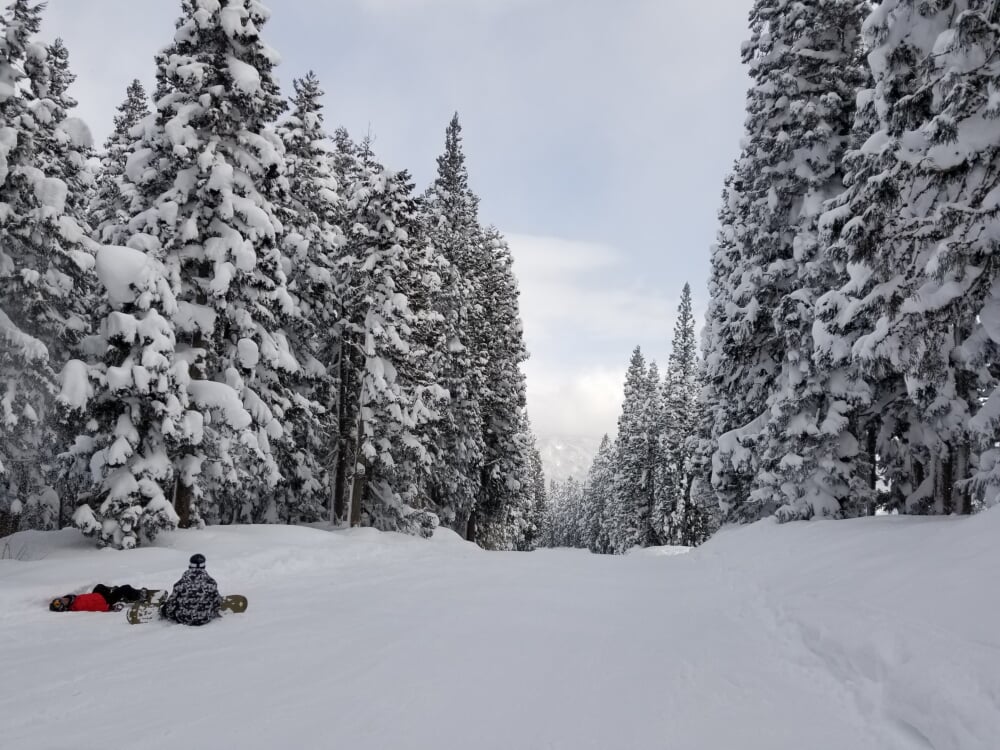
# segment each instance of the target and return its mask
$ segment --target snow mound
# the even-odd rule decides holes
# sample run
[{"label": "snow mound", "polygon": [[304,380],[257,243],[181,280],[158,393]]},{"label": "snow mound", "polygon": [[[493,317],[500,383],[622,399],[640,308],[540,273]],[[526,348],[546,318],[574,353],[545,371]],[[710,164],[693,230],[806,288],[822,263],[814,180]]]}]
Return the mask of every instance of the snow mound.
[{"label": "snow mound", "polygon": [[685,554],[691,552],[693,548],[685,546],[671,545],[643,548],[634,548],[628,552],[633,555],[653,557],[667,557]]}]

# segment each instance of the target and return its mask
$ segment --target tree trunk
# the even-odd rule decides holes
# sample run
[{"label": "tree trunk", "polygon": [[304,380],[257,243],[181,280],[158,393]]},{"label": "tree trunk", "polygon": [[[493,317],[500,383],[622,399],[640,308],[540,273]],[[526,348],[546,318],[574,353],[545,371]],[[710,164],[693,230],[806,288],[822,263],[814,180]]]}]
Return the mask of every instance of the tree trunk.
[{"label": "tree trunk", "polygon": [[469,516],[465,531],[465,540],[476,543],[477,528],[476,525],[476,515],[474,511],[468,515]]},{"label": "tree trunk", "polygon": [[334,492],[332,511],[332,521],[336,523],[344,522],[346,516],[346,486],[348,451],[348,439],[349,435],[347,409],[347,387],[346,376],[348,368],[348,363],[342,343],[339,358],[338,413],[338,430],[335,471]]},{"label": "tree trunk", "polygon": [[941,477],[940,486],[941,490],[940,505],[942,515],[950,515],[953,511],[954,475],[954,456],[953,449],[949,448],[949,455],[947,459],[940,459]]},{"label": "tree trunk", "polygon": [[866,514],[873,517],[876,513],[878,502],[877,432],[877,426],[875,423],[868,425],[867,434],[867,451],[869,463],[869,479],[870,499],[867,505]]},{"label": "tree trunk", "polygon": [[[182,472],[178,471],[175,463],[174,509],[179,517],[179,528],[189,528],[191,524],[191,514],[194,496],[194,488],[183,483],[181,476]],[[189,373],[192,380],[206,380],[203,358],[195,357],[192,362]],[[191,346],[194,351],[207,351],[207,344],[202,336],[196,332],[191,337]],[[199,304],[207,304],[207,297],[203,292],[199,292],[196,299]],[[185,465],[192,454],[186,453],[180,463],[181,466]]]},{"label": "tree trunk", "polygon": [[179,517],[179,528],[190,528],[190,520],[193,492],[193,488],[183,483],[179,473],[175,479],[174,494],[173,502],[175,511]]},{"label": "tree trunk", "polygon": [[970,448],[967,442],[962,442],[955,451],[953,484],[952,485],[952,512],[964,515],[971,514],[971,497],[967,486],[962,483],[968,479],[970,455]]},{"label": "tree trunk", "polygon": [[350,527],[360,526],[363,507],[363,502],[368,480],[367,471],[367,463],[363,456],[359,456],[357,462],[352,485],[351,511],[350,514]]},{"label": "tree trunk", "polygon": [[363,430],[361,405],[364,399],[359,399],[359,409],[356,427],[356,436],[354,454],[354,471],[351,496],[350,521],[350,527],[360,526],[363,507],[363,502],[366,490],[368,478],[368,465],[362,449]]}]

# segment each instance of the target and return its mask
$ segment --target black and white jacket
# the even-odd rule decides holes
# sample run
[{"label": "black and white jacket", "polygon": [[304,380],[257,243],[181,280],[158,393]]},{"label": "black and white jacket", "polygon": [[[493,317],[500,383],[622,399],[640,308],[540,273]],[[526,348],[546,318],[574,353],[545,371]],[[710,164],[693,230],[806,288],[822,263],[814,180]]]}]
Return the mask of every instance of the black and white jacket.
[{"label": "black and white jacket", "polygon": [[189,568],[175,585],[170,595],[163,604],[161,610],[163,617],[182,624],[193,625],[203,625],[220,616],[219,608],[222,601],[216,581],[202,568]]}]

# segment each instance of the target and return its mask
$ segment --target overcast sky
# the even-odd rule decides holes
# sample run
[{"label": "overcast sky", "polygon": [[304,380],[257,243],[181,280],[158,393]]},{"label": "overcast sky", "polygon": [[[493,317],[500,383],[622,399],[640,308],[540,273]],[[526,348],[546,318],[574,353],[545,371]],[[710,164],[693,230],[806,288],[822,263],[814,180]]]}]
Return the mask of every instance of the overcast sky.
[{"label": "overcast sky", "polygon": [[[530,360],[526,366],[531,416],[539,436],[596,436],[615,429],[625,369],[635,344],[665,366],[680,289],[690,281],[700,322],[705,305],[709,250],[714,238],[722,180],[737,153],[742,127],[746,77],[739,60],[749,0],[270,0],[273,15],[264,35],[284,58],[277,75],[287,92],[294,78],[314,69],[325,87],[328,126],[345,125],[355,135],[373,132],[377,154],[392,168],[409,168],[421,191],[431,179],[451,113],[460,112],[473,189],[482,197],[482,218],[508,234],[514,253]],[[78,80],[72,92],[81,102],[79,112],[102,142],[130,79],[138,77],[152,87],[154,52],[170,43],[180,0],[49,0],[42,35],[65,39]]]}]

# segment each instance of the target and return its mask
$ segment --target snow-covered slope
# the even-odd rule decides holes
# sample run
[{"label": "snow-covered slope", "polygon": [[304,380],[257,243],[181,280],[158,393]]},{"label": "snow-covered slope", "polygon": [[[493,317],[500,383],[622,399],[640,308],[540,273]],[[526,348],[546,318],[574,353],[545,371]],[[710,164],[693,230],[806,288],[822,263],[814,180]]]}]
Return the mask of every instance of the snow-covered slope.
[{"label": "snow-covered slope", "polygon": [[[574,550],[487,554],[444,532],[429,542],[365,530],[338,532],[289,527],[234,527],[165,534],[161,546],[127,552],[97,551],[75,532],[19,534],[0,543],[23,560],[0,560],[0,709],[2,746],[24,750],[124,747],[146,750],[213,747],[252,750],[286,747],[415,750],[652,750],[996,750],[1000,729],[1000,601],[995,590],[1000,561],[1000,510],[973,519],[937,520],[892,517],[778,526],[769,521],[725,532],[690,554],[601,557]],[[49,597],[101,581],[161,587],[174,582],[193,550],[204,552],[224,591],[248,594],[250,610],[197,629],[159,622],[129,627],[122,614],[54,614],[45,610]]]},{"label": "snow-covered slope", "polygon": [[538,436],[537,443],[547,481],[564,481],[571,477],[581,482],[585,481],[600,444],[600,438],[573,436]]}]

